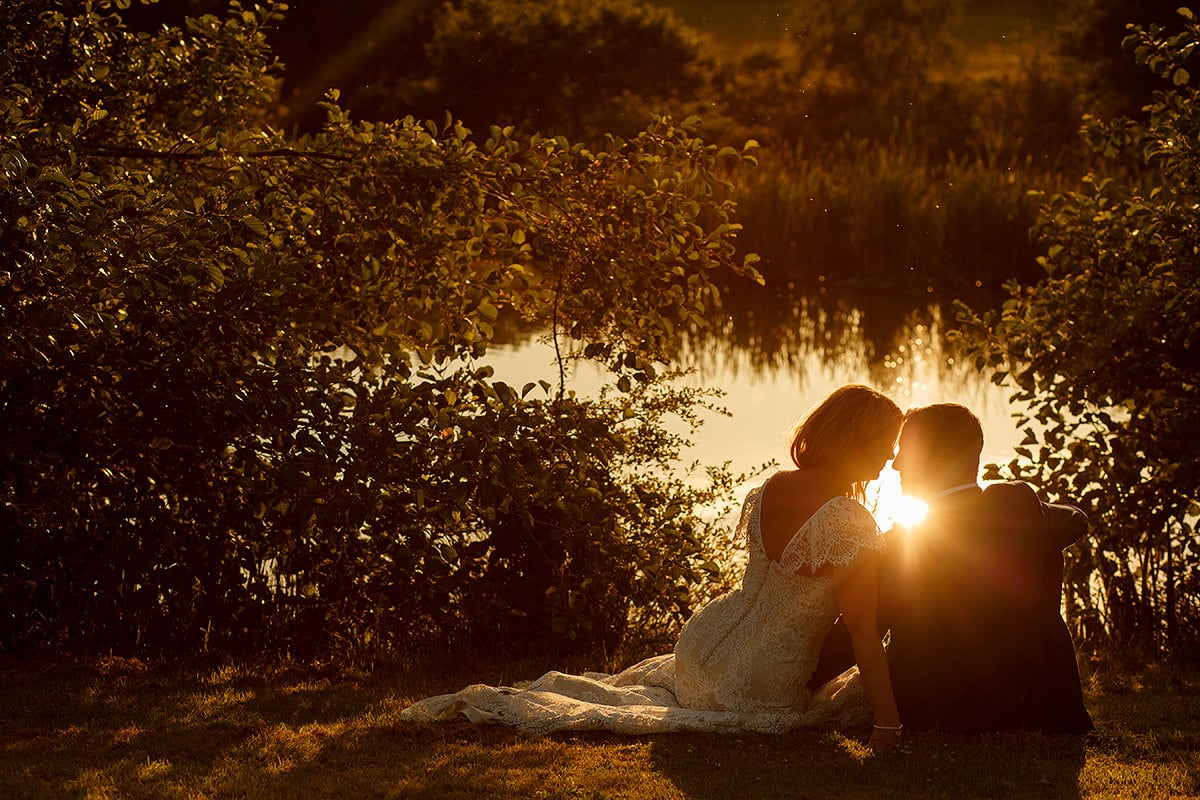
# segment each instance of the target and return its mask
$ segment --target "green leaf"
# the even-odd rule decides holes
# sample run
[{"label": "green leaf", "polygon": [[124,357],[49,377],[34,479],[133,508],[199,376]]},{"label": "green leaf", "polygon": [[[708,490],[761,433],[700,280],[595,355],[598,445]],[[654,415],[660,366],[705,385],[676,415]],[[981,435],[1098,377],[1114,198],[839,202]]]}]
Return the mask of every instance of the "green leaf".
[{"label": "green leaf", "polygon": [[211,262],[205,265],[208,274],[215,288],[219,289],[223,287],[225,281],[224,272],[219,264]]},{"label": "green leaf", "polygon": [[240,222],[252,231],[260,236],[268,236],[268,231],[267,226],[259,218],[248,215],[241,218]]}]

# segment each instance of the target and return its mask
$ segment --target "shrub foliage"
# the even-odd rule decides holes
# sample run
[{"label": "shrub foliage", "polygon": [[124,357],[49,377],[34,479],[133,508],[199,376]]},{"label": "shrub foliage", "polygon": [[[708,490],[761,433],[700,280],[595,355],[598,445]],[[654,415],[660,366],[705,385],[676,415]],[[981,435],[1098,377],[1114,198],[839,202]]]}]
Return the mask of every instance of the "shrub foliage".
[{"label": "shrub foliage", "polygon": [[1089,120],[1088,139],[1102,157],[1115,160],[1131,150],[1144,161],[1153,190],[1090,174],[1082,191],[1048,197],[1035,229],[1046,254],[1040,259],[1047,277],[1029,289],[1014,286],[1001,314],[963,317],[978,337],[980,367],[995,365],[995,381],[1015,383],[1025,440],[1015,459],[998,473],[1030,478],[1063,501],[1082,503],[1092,516],[1092,533],[1070,562],[1068,608],[1089,643],[1149,656],[1195,657],[1200,633],[1200,457],[1195,434],[1200,428],[1200,220],[1195,212],[1200,199],[1200,103],[1184,60],[1200,43],[1200,28],[1190,10],[1179,9],[1186,23],[1181,33],[1169,35],[1158,27],[1135,28],[1125,43],[1139,62],[1176,88],[1155,93],[1146,122]]},{"label": "shrub foliage", "polygon": [[[33,0],[13,0],[0,13],[5,46],[0,73],[0,447],[3,451],[0,647],[136,653],[275,651],[305,656],[403,657],[434,642],[567,650],[616,647],[633,619],[639,632],[672,623],[721,578],[720,548],[702,510],[722,503],[732,478],[719,468],[693,484],[667,476],[683,442],[671,418],[694,424],[708,396],[667,386],[662,362],[677,326],[697,324],[718,301],[711,274],[744,269],[733,260],[734,210],[718,174],[749,155],[705,144],[685,125],[660,119],[629,140],[612,138],[596,149],[496,128],[480,142],[459,124],[354,123],[331,94],[321,132],[292,138],[272,126],[278,70],[263,33],[282,12],[274,4],[191,19],[183,27],[133,34],[121,21],[122,0],[94,0],[72,14]],[[499,315],[508,311],[552,329],[563,354],[605,363],[614,384],[599,400],[574,397],[553,380],[511,388],[484,364]]]},{"label": "shrub foliage", "polygon": [[414,97],[414,103],[434,110],[449,107],[476,124],[511,123],[545,133],[560,133],[576,137],[640,129],[649,113],[692,101],[704,84],[706,68],[702,37],[664,8],[636,0],[540,0],[526,4],[506,0],[457,0],[444,6],[425,48],[428,73],[428,94]]}]

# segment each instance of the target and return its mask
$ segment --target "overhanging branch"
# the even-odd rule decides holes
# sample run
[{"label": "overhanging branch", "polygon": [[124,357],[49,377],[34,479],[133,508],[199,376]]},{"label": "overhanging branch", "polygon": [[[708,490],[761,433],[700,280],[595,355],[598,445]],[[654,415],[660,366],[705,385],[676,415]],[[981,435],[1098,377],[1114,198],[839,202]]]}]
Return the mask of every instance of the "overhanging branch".
[{"label": "overhanging branch", "polygon": [[277,148],[266,150],[238,152],[224,151],[166,151],[137,147],[94,147],[92,148],[81,148],[80,152],[84,155],[113,158],[132,158],[148,160],[162,160],[182,162],[202,161],[230,154],[246,158],[264,158],[283,157],[306,158],[325,161],[348,162],[355,160],[352,156],[301,150],[290,148]]}]

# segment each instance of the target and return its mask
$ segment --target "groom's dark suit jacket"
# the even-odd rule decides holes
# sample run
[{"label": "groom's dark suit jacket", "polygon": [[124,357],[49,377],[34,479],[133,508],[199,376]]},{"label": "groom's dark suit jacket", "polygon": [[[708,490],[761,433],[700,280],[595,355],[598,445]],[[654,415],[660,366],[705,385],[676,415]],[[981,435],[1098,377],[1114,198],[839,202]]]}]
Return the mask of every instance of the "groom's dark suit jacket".
[{"label": "groom's dark suit jacket", "polygon": [[[967,733],[1021,729],[1079,734],[1093,728],[1083,700],[1074,647],[1060,611],[1063,570],[1062,550],[1086,533],[1087,518],[1074,507],[1042,503],[1029,485],[1013,482],[957,492],[933,502],[924,521],[911,529],[893,528],[881,561],[879,618],[881,630],[890,629],[889,665],[896,698],[905,727]],[[828,639],[813,684],[831,678],[830,672],[854,662],[847,636],[838,624]]]}]

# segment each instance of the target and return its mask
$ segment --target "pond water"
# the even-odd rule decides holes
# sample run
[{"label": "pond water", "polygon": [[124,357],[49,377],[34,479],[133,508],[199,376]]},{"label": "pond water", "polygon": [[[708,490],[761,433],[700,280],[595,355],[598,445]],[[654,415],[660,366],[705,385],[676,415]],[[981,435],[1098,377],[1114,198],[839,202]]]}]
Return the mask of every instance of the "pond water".
[{"label": "pond water", "polygon": [[[702,465],[729,462],[734,474],[750,472],[772,461],[781,466],[789,466],[788,441],[789,431],[803,413],[843,383],[863,383],[885,391],[904,409],[936,402],[958,402],[972,408],[982,421],[985,437],[983,463],[1009,461],[1020,438],[1014,426],[1008,397],[1012,389],[998,387],[956,356],[945,342],[938,312],[925,309],[900,316],[888,331],[871,330],[863,311],[799,305],[788,313],[792,324],[763,323],[743,315],[729,319],[725,328],[708,336],[685,361],[694,369],[680,384],[721,389],[725,396],[719,402],[730,414],[705,413],[703,426],[689,437],[694,445],[685,452],[684,462],[699,461]],[[498,378],[518,386],[537,380],[558,381],[553,345],[544,338],[496,349],[488,356]],[[876,516],[884,526],[905,513],[905,502],[900,497],[898,475],[886,466],[875,488]],[[567,387],[581,395],[594,395],[606,380],[603,371],[584,361],[568,377]],[[758,476],[739,488],[739,496],[762,479]],[[687,463],[679,464],[682,478]]]}]

